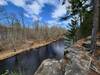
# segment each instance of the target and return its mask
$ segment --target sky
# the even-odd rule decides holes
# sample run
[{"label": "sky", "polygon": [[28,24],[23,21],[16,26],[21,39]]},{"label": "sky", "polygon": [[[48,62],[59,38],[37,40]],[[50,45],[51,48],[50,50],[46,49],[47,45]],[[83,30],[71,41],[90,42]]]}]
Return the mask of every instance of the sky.
[{"label": "sky", "polygon": [[0,0],[0,6],[3,6],[6,10],[7,13],[17,15],[15,16],[19,19],[21,19],[21,15],[23,15],[23,17],[25,21],[24,21],[27,26],[27,24],[29,25],[33,24],[35,21],[39,21],[39,22],[47,24],[52,26],[53,25],[58,25],[64,27],[69,23],[69,20],[65,21],[59,21],[58,19],[63,16],[66,15],[67,12],[66,7],[68,7],[70,5],[67,0],[66,1],[65,5],[62,5],[62,0]]}]

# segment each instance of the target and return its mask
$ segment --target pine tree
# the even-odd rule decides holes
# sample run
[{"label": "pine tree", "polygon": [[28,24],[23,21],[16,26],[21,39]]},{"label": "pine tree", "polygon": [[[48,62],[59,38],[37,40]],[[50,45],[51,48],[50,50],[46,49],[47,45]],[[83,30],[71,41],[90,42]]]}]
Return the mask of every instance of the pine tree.
[{"label": "pine tree", "polygon": [[79,27],[78,29],[78,22],[77,17],[73,17],[71,20],[71,23],[67,26],[69,27],[68,32],[69,33],[65,34],[65,41],[66,39],[65,44],[67,44],[67,47],[69,44],[69,46],[75,43],[78,39],[77,36],[79,35],[77,35]]},{"label": "pine tree", "polygon": [[92,27],[92,20],[93,16],[92,11],[87,11],[89,12],[86,11],[83,16],[85,16],[83,18],[83,22],[81,23],[80,30],[80,37],[84,38],[90,35],[91,35]]},{"label": "pine tree", "polygon": [[[69,19],[69,17],[72,17],[78,15],[79,16],[80,30],[80,38],[85,37],[91,34],[92,24],[92,8],[90,7],[92,7],[91,3],[92,3],[90,0],[68,0],[70,4],[71,4],[70,9],[71,10],[69,15],[67,16],[68,15],[61,17],[64,21],[65,20]],[[66,4],[66,0],[63,0],[63,3],[61,4]],[[90,3],[87,4],[86,2],[88,1],[89,2],[90,1]],[[85,29],[87,31],[84,31],[84,27]],[[68,7],[67,11],[69,9]],[[89,10],[86,9],[90,8],[89,9]]]}]

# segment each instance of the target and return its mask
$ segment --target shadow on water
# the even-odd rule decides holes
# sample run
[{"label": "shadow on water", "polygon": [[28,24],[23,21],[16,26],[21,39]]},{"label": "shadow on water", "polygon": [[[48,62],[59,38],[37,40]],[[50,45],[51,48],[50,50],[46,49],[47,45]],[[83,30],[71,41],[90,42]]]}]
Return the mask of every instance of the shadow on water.
[{"label": "shadow on water", "polygon": [[65,40],[62,39],[58,40],[54,42],[52,42],[52,43],[45,46],[34,49],[29,50],[31,51],[24,52],[15,56],[9,58],[4,60],[0,61],[0,75],[6,71],[4,70],[8,70],[11,74],[11,72],[17,72],[22,74],[20,75],[33,75],[34,73],[37,69],[43,60],[49,58],[55,58],[59,59],[63,57],[64,53],[64,41]]}]

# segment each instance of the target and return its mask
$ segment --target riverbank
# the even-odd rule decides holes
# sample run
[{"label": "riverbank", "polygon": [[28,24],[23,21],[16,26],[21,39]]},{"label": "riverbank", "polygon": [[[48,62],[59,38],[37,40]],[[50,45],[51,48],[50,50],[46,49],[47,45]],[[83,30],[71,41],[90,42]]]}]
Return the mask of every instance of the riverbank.
[{"label": "riverbank", "polygon": [[24,52],[30,51],[32,49],[41,47],[49,44],[62,38],[57,38],[59,39],[54,39],[42,40],[38,40],[31,42],[33,41],[28,41],[28,43],[23,45],[23,47],[19,49],[16,49],[16,51],[12,50],[7,50],[0,52],[0,60],[3,60],[16,55],[21,53]]}]

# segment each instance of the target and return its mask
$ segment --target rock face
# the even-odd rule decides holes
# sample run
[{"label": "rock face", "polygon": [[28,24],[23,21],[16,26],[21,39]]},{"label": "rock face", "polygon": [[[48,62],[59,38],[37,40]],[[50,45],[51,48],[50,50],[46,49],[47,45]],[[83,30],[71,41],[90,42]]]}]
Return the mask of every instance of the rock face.
[{"label": "rock face", "polygon": [[90,65],[90,61],[91,61],[87,55],[82,51],[79,49],[72,47],[71,47],[67,49],[68,53],[64,56],[67,58],[69,58],[67,59],[69,60],[66,64],[64,60],[66,59],[57,60],[48,59],[43,62],[35,74],[36,75],[87,75],[88,74],[87,70],[88,72]]},{"label": "rock face", "polygon": [[63,71],[61,65],[61,64],[58,60],[48,59],[44,61],[43,62],[38,69],[34,75],[63,75]]},{"label": "rock face", "polygon": [[[86,75],[89,73],[87,71],[89,70],[90,62],[89,56],[88,58],[87,55],[83,54],[85,53],[81,51],[82,50],[75,48],[71,47],[67,49],[68,53],[64,56],[67,58],[68,58],[69,61],[66,63],[65,62],[66,59],[57,60],[52,59],[48,59],[44,61],[43,62],[39,68],[34,75]],[[85,56],[85,60],[84,58]]]},{"label": "rock face", "polygon": [[[90,59],[86,56],[88,55],[83,54],[85,53],[83,52],[79,49],[72,47],[71,47],[67,49],[68,53],[67,55],[66,53],[66,57],[71,60],[70,61],[67,65],[66,63],[65,70],[65,74],[63,75],[87,75],[88,72],[87,72],[89,69]],[[86,59],[84,59],[85,56]]]},{"label": "rock face", "polygon": [[[98,60],[93,58],[90,54],[89,56],[89,53],[86,48],[87,46],[87,48],[89,47],[90,49],[90,42],[82,42],[85,43],[86,47],[82,47],[82,43],[80,47],[80,43],[72,46],[72,47],[66,49],[65,51],[64,58],[60,60],[56,60],[48,59],[43,62],[35,74],[36,75],[91,75],[89,74],[94,75],[100,75],[100,63],[99,59],[100,59],[99,57]],[[96,44],[98,45],[96,46],[100,47],[100,42]],[[64,62],[67,60],[67,63]],[[98,39],[100,40],[100,38]],[[99,54],[98,56],[100,56]]]}]

